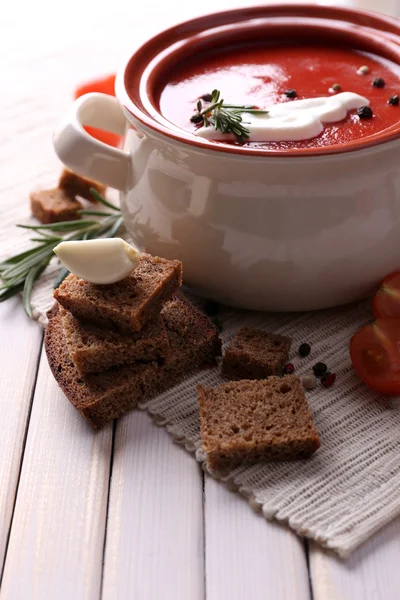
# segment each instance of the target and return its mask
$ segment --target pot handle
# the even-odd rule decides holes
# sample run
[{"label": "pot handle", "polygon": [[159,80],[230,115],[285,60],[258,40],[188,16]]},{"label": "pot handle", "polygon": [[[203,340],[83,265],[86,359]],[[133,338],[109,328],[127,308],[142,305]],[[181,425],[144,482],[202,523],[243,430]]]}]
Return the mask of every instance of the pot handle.
[{"label": "pot handle", "polygon": [[108,186],[124,191],[128,188],[131,180],[132,159],[129,153],[99,141],[85,131],[84,126],[90,126],[111,131],[122,136],[125,132],[126,120],[116,97],[100,93],[91,93],[82,96],[75,101],[65,119],[56,129],[53,136],[53,143],[56,154],[64,164],[75,172]]}]

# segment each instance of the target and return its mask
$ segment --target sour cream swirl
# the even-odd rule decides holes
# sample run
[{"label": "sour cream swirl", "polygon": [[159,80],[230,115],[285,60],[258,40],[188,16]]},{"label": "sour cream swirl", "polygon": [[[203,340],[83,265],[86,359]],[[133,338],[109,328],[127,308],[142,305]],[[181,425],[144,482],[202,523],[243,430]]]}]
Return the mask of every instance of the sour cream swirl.
[{"label": "sour cream swirl", "polygon": [[[324,129],[324,124],[339,122],[346,118],[348,111],[370,104],[367,98],[352,92],[343,92],[333,96],[312,98],[285,102],[266,107],[268,114],[259,115],[252,113],[242,113],[243,121],[250,133],[249,141],[257,142],[282,141],[299,141],[311,139],[321,134]],[[236,139],[229,134],[225,134],[211,126],[205,127],[203,126],[196,131],[195,135],[211,140],[222,141],[228,141]]]}]

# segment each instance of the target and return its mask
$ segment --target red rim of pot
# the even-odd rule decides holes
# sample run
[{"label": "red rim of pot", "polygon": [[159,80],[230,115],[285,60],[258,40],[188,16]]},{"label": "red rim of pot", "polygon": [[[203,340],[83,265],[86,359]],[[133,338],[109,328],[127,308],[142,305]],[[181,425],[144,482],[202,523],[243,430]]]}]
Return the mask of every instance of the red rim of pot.
[{"label": "red rim of pot", "polygon": [[117,76],[116,93],[123,108],[137,121],[146,127],[167,137],[200,149],[245,156],[261,156],[296,157],[329,155],[364,149],[400,138],[400,122],[366,138],[350,142],[315,148],[303,148],[280,151],[213,142],[197,137],[170,122],[161,114],[157,105],[161,82],[166,70],[178,60],[218,44],[254,40],[258,37],[265,39],[266,33],[270,40],[278,40],[285,36],[291,39],[323,41],[329,40],[330,44],[338,43],[358,50],[375,53],[400,65],[400,20],[371,12],[352,9],[303,4],[273,4],[266,6],[260,6],[216,13],[184,22],[166,30],[153,37],[137,49]]}]

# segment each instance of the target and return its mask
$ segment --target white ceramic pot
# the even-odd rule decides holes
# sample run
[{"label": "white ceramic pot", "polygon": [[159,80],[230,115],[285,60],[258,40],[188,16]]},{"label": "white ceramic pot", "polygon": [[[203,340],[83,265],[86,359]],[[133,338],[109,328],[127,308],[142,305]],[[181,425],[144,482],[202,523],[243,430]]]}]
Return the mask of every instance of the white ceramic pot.
[{"label": "white ceramic pot", "polygon": [[[117,99],[99,94],[89,94],[76,101],[66,119],[55,132],[54,147],[61,160],[75,171],[121,190],[121,202],[126,224],[140,249],[157,255],[183,260],[185,282],[209,297],[237,307],[278,311],[317,309],[346,303],[367,296],[386,274],[400,267],[400,139],[398,130],[371,143],[314,152],[279,155],[263,151],[253,152],[233,151],[226,145],[216,145],[197,139],[167,123],[157,111],[148,89],[150,80],[163,61],[170,60],[176,50],[172,42],[188,30],[187,24],[159,35],[141,49],[139,65],[137,52],[117,78]],[[212,37],[210,22],[221,31],[221,23],[245,21],[244,28],[255,27],[249,14],[271,20],[270,6],[238,11],[217,15],[190,22],[190,35],[206,29]],[[324,16],[339,31],[345,22],[366,23],[366,13],[327,7],[305,7],[291,6],[292,12],[304,8],[297,18],[300,27],[303,13],[310,23],[309,10],[319,22]],[[399,25],[395,20],[368,14],[368,36],[386,36],[385,44],[395,52]],[[126,133],[124,150],[115,149],[95,140],[84,131],[83,124]],[[137,98],[128,93],[124,81],[134,66],[137,83]]]}]

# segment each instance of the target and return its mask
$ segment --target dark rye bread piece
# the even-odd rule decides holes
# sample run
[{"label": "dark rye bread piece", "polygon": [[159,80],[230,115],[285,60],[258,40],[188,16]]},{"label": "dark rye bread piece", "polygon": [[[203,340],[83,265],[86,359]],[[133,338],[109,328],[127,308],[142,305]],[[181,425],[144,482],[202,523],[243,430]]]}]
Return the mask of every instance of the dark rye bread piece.
[{"label": "dark rye bread piece", "polygon": [[148,399],[174,385],[191,370],[199,367],[206,363],[212,363],[221,350],[221,346],[217,331],[207,317],[183,299],[175,299],[168,302],[163,310],[170,346],[170,352],[161,365],[154,361],[150,363],[136,363],[108,370],[102,373],[81,375],[72,363],[64,337],[60,312],[56,304],[48,315],[49,321],[45,336],[45,348],[51,370],[57,382],[71,403],[94,428],[100,428],[113,419],[117,418],[136,407],[138,403]]},{"label": "dark rye bread piece", "polygon": [[113,330],[99,327],[91,323],[76,319],[72,314],[64,308],[60,308],[64,334],[70,356],[74,364],[81,373],[94,373],[104,371],[115,366],[132,363],[138,360],[150,361],[165,357],[168,353],[169,343],[163,318],[159,315],[145,325],[141,331],[128,334]]},{"label": "dark rye bread piece", "polygon": [[197,387],[200,412],[201,436],[210,469],[222,472],[239,465],[254,463],[259,461],[288,460],[308,457],[320,447],[319,436],[312,419],[300,379],[292,374],[282,378],[273,376],[266,380],[245,380],[223,384],[214,389],[201,386]]},{"label": "dark rye bread piece", "polygon": [[62,172],[58,183],[58,187],[70,195],[70,197],[75,198],[75,196],[79,196],[92,202],[97,202],[90,192],[90,188],[94,188],[101,196],[104,196],[106,190],[105,186],[95,181],[88,179],[73,172],[65,168]]},{"label": "dark rye bread piece", "polygon": [[222,371],[223,375],[231,379],[263,379],[273,375],[281,375],[283,366],[287,363],[292,340],[287,337],[255,329],[243,328],[237,333],[230,346],[226,348],[222,364]]},{"label": "dark rye bread piece", "polygon": [[82,204],[75,199],[70,197],[65,191],[56,188],[54,189],[37,191],[30,194],[30,206],[32,215],[42,223],[47,224],[78,219],[79,218],[78,211],[82,208]]},{"label": "dark rye bread piece", "polygon": [[93,322],[107,328],[115,328],[128,332],[139,331],[149,321],[159,313],[164,302],[171,298],[182,282],[182,263],[176,260],[169,260],[142,253],[138,267],[125,279],[111,285],[98,285],[85,281],[74,275],[70,274],[54,293],[54,298],[77,318]]}]

